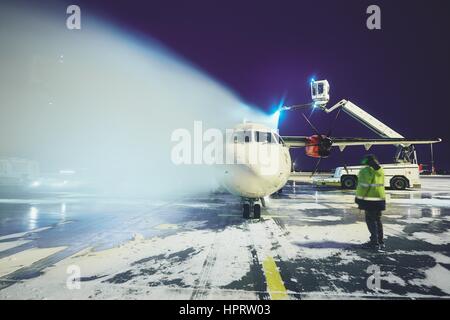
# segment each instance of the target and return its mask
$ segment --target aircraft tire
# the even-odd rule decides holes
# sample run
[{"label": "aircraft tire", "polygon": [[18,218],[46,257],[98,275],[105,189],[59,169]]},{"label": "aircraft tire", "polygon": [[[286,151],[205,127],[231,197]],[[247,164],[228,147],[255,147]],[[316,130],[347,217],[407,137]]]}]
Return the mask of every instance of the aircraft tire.
[{"label": "aircraft tire", "polygon": [[254,208],[254,219],[260,219],[261,215],[261,205],[259,204],[255,204],[253,210]]},{"label": "aircraft tire", "polygon": [[250,205],[248,203],[244,203],[243,206],[243,218],[245,219],[249,219],[250,217]]}]

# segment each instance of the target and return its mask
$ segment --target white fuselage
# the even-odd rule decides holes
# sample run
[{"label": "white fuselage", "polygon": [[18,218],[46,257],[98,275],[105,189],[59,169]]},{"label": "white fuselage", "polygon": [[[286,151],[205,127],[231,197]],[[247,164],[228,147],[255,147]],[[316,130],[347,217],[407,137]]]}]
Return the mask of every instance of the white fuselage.
[{"label": "white fuselage", "polygon": [[291,169],[291,158],[289,153],[289,149],[274,130],[262,125],[253,123],[245,123],[237,126],[234,130],[232,138],[225,146],[227,154],[232,154],[234,158],[234,163],[230,163],[220,166],[219,171],[219,178],[223,186],[231,193],[243,198],[252,199],[258,199],[275,193],[285,185],[290,175]]}]

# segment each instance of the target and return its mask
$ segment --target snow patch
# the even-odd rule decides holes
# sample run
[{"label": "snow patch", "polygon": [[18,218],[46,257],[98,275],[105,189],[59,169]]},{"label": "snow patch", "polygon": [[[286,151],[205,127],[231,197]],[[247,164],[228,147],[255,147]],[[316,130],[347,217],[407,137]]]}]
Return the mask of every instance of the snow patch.
[{"label": "snow patch", "polygon": [[446,232],[440,233],[417,232],[416,232],[412,234],[412,235],[417,238],[428,243],[436,245],[442,245],[450,243],[450,231],[447,230]]},{"label": "snow patch", "polygon": [[52,227],[42,227],[44,228],[39,228],[30,230],[25,232],[17,233],[6,235],[0,237],[0,240],[5,240],[10,239],[23,237],[33,233],[40,232],[50,229]]},{"label": "snow patch", "polygon": [[18,241],[0,242],[0,252],[3,251],[8,250],[12,248],[20,246],[25,244],[31,242],[31,240],[16,240]]},{"label": "snow patch", "polygon": [[67,247],[55,247],[53,248],[35,248],[23,251],[0,259],[0,278],[24,267],[29,266],[33,263],[65,249]]},{"label": "snow patch", "polygon": [[438,264],[432,268],[428,269],[424,271],[425,279],[418,279],[410,280],[409,283],[413,285],[423,286],[430,287],[437,287],[446,294],[450,294],[450,271],[442,266],[441,264]]}]

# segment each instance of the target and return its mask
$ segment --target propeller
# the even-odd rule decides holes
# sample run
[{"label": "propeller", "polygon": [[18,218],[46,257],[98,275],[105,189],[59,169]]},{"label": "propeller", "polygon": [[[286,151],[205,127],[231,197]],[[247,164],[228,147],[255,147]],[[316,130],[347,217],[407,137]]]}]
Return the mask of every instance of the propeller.
[{"label": "propeller", "polygon": [[317,135],[320,136],[321,136],[321,135],[317,129],[310,121],[303,112],[302,115],[306,121]]},{"label": "propeller", "polygon": [[317,142],[313,144],[308,144],[307,147],[311,147],[318,146],[318,160],[310,177],[314,176],[317,172],[322,158],[325,158],[329,156],[331,152],[331,148],[333,144],[333,138],[330,136],[334,128],[337,119],[340,113],[341,109],[339,110],[334,118],[326,135],[321,134],[318,130],[312,123],[306,115],[302,113],[302,115],[305,120],[314,132],[316,134],[315,137],[317,137]]}]

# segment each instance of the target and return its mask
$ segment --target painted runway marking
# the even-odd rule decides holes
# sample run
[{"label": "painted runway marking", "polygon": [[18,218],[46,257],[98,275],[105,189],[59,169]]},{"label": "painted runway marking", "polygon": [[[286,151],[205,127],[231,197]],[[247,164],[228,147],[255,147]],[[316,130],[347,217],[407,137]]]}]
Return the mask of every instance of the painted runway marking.
[{"label": "painted runway marking", "polygon": [[269,294],[272,300],[284,300],[288,299],[288,295],[282,279],[275,262],[273,258],[269,256],[263,262],[263,268],[266,279]]}]

